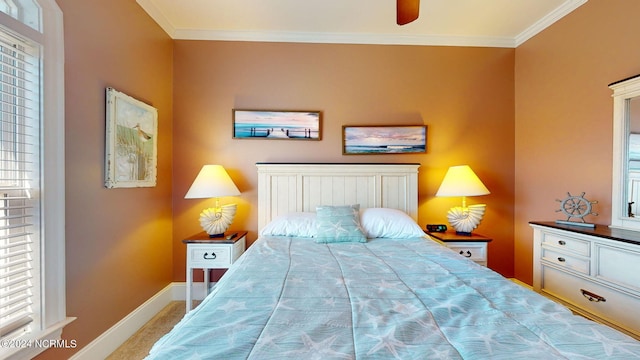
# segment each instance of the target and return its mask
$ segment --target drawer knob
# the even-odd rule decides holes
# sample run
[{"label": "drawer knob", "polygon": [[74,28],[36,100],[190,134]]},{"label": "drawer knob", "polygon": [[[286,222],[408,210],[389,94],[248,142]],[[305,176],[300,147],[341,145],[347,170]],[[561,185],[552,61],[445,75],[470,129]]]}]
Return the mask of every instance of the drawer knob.
[{"label": "drawer knob", "polygon": [[582,295],[590,301],[593,302],[606,302],[606,300],[605,298],[601,296],[583,289],[580,289]]},{"label": "drawer knob", "polygon": [[559,239],[558,244],[563,246],[567,244],[566,243],[564,240],[560,240]]},{"label": "drawer knob", "polygon": [[469,258],[473,255],[471,253],[468,249],[465,254],[465,252],[461,250],[459,253],[459,254]]},{"label": "drawer knob", "polygon": [[558,257],[558,261],[561,262],[566,262],[566,259],[562,257]]},{"label": "drawer knob", "polygon": [[208,252],[206,252],[204,253],[203,258],[206,260],[211,260],[216,259],[217,256],[216,256],[215,252],[212,251],[210,256]]}]

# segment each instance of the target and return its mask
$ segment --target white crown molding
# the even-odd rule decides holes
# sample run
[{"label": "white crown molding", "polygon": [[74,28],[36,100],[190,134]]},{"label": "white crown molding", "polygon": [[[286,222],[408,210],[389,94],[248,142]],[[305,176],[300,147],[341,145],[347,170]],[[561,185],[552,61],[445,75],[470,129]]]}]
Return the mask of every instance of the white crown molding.
[{"label": "white crown molding", "polygon": [[158,8],[152,0],[135,0],[143,9],[172,39],[175,39],[176,28],[162,12]]},{"label": "white crown molding", "polygon": [[568,0],[546,16],[542,18],[524,31],[515,37],[515,47],[517,47],[536,35],[557,21],[587,2],[589,0]]},{"label": "white crown molding", "polygon": [[513,48],[515,44],[513,38],[499,37],[475,37],[453,36],[435,36],[431,35],[415,36],[388,34],[377,34],[329,33],[295,32],[236,31],[176,29],[173,38],[179,40],[203,40],[236,41],[275,42],[316,43],[357,44],[402,45],[462,46],[497,47],[504,47]]}]

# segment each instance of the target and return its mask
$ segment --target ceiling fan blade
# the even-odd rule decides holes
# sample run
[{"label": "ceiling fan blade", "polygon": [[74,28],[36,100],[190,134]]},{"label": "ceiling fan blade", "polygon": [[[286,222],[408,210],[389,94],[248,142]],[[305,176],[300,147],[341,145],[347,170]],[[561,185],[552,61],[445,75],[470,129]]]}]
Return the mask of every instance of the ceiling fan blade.
[{"label": "ceiling fan blade", "polygon": [[419,15],[419,10],[420,0],[397,0],[397,25],[404,25],[413,21],[417,19]]}]

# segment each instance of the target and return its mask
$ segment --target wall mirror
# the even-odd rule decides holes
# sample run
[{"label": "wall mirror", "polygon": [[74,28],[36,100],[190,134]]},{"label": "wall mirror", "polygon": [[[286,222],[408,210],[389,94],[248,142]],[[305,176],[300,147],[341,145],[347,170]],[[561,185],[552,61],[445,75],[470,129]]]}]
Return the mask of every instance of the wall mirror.
[{"label": "wall mirror", "polygon": [[639,75],[610,84],[609,86],[613,91],[614,108],[613,121],[613,161],[612,196],[612,216],[611,227],[621,228],[640,231],[640,75]]}]

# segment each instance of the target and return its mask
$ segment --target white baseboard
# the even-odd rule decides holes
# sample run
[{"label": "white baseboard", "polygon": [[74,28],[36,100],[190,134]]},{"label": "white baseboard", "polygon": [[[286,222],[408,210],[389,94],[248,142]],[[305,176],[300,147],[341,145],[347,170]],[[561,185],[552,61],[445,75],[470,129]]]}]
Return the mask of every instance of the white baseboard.
[{"label": "white baseboard", "polygon": [[[174,301],[182,301],[186,300],[186,282],[178,282],[176,283],[172,283],[172,292]],[[203,300],[206,295],[204,283],[200,282],[196,282],[198,283],[193,283],[192,290],[192,296],[193,300]],[[216,283],[211,281],[210,288],[212,288]]]},{"label": "white baseboard", "polygon": [[[104,359],[114,351],[152,318],[172,301],[184,301],[186,297],[186,282],[172,283],[168,285],[125,317],[71,357],[70,360],[85,360]],[[193,300],[202,300],[205,295],[204,287],[203,283],[193,283]]]}]

